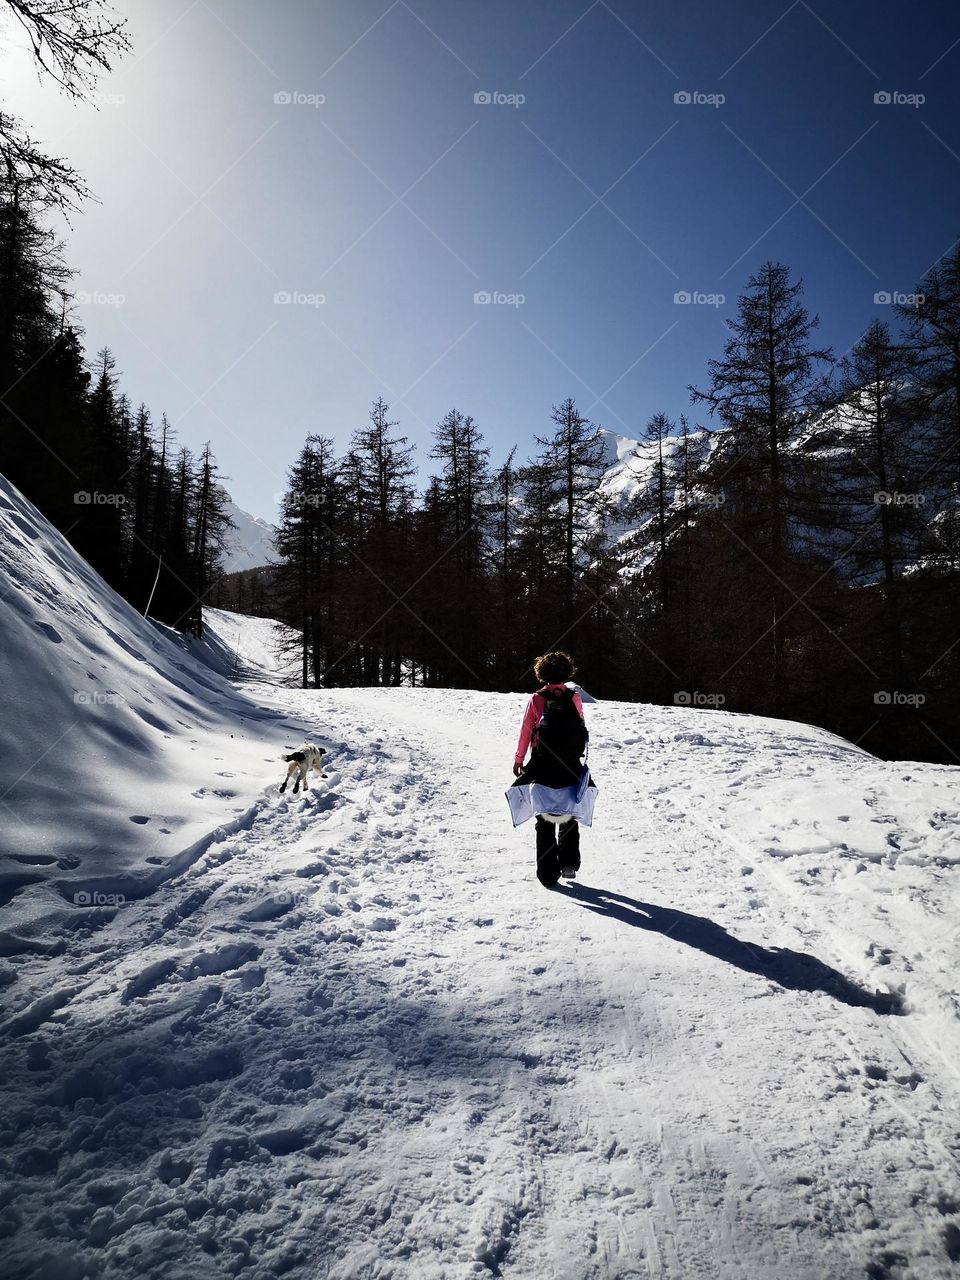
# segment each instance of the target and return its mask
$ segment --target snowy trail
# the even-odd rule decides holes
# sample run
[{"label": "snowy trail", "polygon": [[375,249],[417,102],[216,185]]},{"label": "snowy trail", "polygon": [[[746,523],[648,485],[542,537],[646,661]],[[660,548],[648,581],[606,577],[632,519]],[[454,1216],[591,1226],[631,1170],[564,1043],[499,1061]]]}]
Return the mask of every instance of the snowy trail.
[{"label": "snowy trail", "polygon": [[[0,1221],[11,1234],[11,1275],[114,1276],[478,1277],[715,1280],[921,1280],[960,1273],[955,1011],[944,974],[907,958],[898,918],[884,926],[888,890],[862,888],[865,876],[891,877],[909,909],[950,918],[955,891],[946,869],[899,866],[829,857],[805,836],[784,853],[791,823],[784,817],[771,841],[743,815],[772,786],[817,765],[810,787],[850,774],[843,801],[868,793],[886,767],[819,731],[737,717],[611,704],[588,707],[601,800],[578,884],[547,893],[533,879],[532,830],[511,831],[503,798],[522,699],[475,693],[411,690],[299,691],[252,687],[334,746],[328,780],[305,797],[275,796],[279,767],[237,831],[216,840],[179,876],[111,912],[84,913],[58,955],[21,955],[18,1008],[5,1025],[7,1077],[16,1092],[4,1115],[6,1150],[36,1212],[29,1218],[9,1194]],[[892,1012],[889,989],[906,984],[907,1014]]]}]

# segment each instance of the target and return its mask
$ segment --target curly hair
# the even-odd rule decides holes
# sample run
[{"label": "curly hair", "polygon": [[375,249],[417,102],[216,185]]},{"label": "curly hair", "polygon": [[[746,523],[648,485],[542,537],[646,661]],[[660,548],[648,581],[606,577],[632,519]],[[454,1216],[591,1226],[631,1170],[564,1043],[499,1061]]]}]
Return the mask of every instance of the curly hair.
[{"label": "curly hair", "polygon": [[534,677],[542,684],[562,683],[571,679],[575,675],[576,669],[574,662],[570,654],[564,651],[554,651],[538,657],[533,664]]}]

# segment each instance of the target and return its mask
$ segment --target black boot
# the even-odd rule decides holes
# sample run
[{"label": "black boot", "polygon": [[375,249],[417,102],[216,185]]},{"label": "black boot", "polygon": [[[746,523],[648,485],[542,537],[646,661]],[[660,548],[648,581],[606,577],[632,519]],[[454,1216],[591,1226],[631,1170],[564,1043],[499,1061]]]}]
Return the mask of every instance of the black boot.
[{"label": "black boot", "polygon": [[557,826],[538,815],[536,819],[537,877],[544,887],[555,887],[560,877],[560,862],[558,857],[557,834]]},{"label": "black boot", "polygon": [[575,874],[580,868],[581,862],[579,842],[579,825],[576,819],[571,818],[557,828],[557,859],[561,871],[572,870]]}]

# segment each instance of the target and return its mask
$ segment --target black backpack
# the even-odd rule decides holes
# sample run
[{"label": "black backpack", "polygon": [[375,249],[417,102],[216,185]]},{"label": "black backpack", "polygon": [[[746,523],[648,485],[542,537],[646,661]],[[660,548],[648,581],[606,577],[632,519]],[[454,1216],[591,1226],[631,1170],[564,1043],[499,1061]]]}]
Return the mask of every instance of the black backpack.
[{"label": "black backpack", "polygon": [[542,688],[539,693],[546,703],[537,731],[537,752],[544,764],[552,762],[570,767],[576,766],[576,773],[580,774],[578,764],[586,748],[589,733],[573,701],[575,691],[567,687],[558,691]]}]

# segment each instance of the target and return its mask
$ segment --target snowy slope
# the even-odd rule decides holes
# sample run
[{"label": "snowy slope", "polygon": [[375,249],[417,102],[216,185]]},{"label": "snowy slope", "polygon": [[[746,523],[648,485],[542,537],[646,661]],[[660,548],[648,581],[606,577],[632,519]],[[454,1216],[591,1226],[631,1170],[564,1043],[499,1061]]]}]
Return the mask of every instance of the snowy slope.
[{"label": "snowy slope", "polygon": [[[788,454],[804,458],[805,467],[818,462],[832,472],[835,489],[832,504],[834,527],[812,527],[796,521],[791,523],[792,536],[834,561],[833,570],[863,585],[879,578],[878,556],[862,548],[860,557],[850,554],[876,519],[876,506],[868,500],[864,506],[864,473],[870,491],[869,449],[865,449],[865,411],[859,414],[843,403],[820,413],[787,443]],[[606,467],[597,488],[608,510],[607,537],[624,552],[623,576],[628,576],[644,568],[654,557],[656,546],[657,493],[659,450],[656,440],[634,439],[602,430]],[[666,437],[662,444],[665,484],[665,501],[668,518],[678,516],[683,503],[683,437],[679,435]],[[934,534],[955,504],[949,493],[937,492],[933,470],[918,458],[914,459],[914,483],[922,486],[925,497],[922,509]],[[916,534],[924,548],[910,548],[900,537],[894,550],[898,571],[907,572],[921,563],[933,563],[928,550],[938,539],[923,538]],[[695,454],[701,453],[705,462],[713,450],[722,446],[724,431],[691,431],[689,437],[691,475],[696,476]],[[727,496],[692,487],[689,500],[693,520],[701,503],[708,510]],[[856,476],[858,468],[850,465],[856,460],[861,478],[847,479],[851,501],[845,509],[839,505],[843,487],[837,468]],[[919,435],[912,444],[919,451],[925,446]]]},{"label": "snowy slope", "polygon": [[202,663],[232,681],[250,678],[280,684],[299,677],[300,671],[294,650],[283,652],[283,635],[293,635],[279,623],[273,620],[242,615],[223,610],[206,608],[204,612],[204,635],[200,640],[169,631],[170,638]]},{"label": "snowy slope", "polygon": [[[15,488],[0,477],[0,687],[3,699],[0,741],[0,901],[14,897],[17,930],[69,913],[75,928],[89,917],[95,894],[136,895],[160,883],[189,856],[186,851],[222,823],[239,819],[256,802],[265,770],[276,774],[281,746],[302,740],[300,727],[287,728],[282,714],[247,698],[186,650],[180,637],[154,626],[115,594]],[[211,635],[204,656],[212,660],[216,649],[225,666],[234,659],[225,642]]]},{"label": "snowy slope", "polygon": [[230,573],[253,568],[276,562],[279,558],[275,543],[276,527],[264,519],[253,516],[230,501],[225,504],[225,512],[234,525],[227,530],[220,559],[223,572]]},{"label": "snowy slope", "polygon": [[[9,1277],[209,1277],[452,1280],[498,1275],[519,1280],[826,1280],[951,1280],[959,1255],[957,878],[960,770],[879,762],[842,740],[803,725],[688,709],[597,702],[588,709],[600,799],[578,884],[547,892],[534,881],[531,830],[511,830],[503,797],[523,698],[452,690],[287,690],[269,671],[248,697],[299,718],[332,747],[328,779],[303,797],[269,795],[176,877],[77,930],[64,925],[43,934],[61,955],[23,953],[8,964],[0,1125],[13,1176],[1,1210]],[[212,627],[254,653],[264,627],[219,614]],[[247,794],[273,780],[267,763]]]},{"label": "snowy slope", "polygon": [[[644,568],[655,555],[656,539],[636,538],[657,520],[656,488],[661,446],[665,480],[665,505],[668,518],[672,518],[683,504],[682,488],[684,442],[682,436],[665,437],[660,447],[654,440],[637,440],[604,430],[601,434],[605,444],[605,460],[608,464],[598,484],[598,492],[606,510],[606,536],[611,543],[618,543],[624,556],[623,574],[627,576]],[[687,441],[691,460],[697,451],[708,452],[717,438],[698,431],[690,433]],[[707,497],[703,492],[692,488],[688,500],[692,508]]]}]

